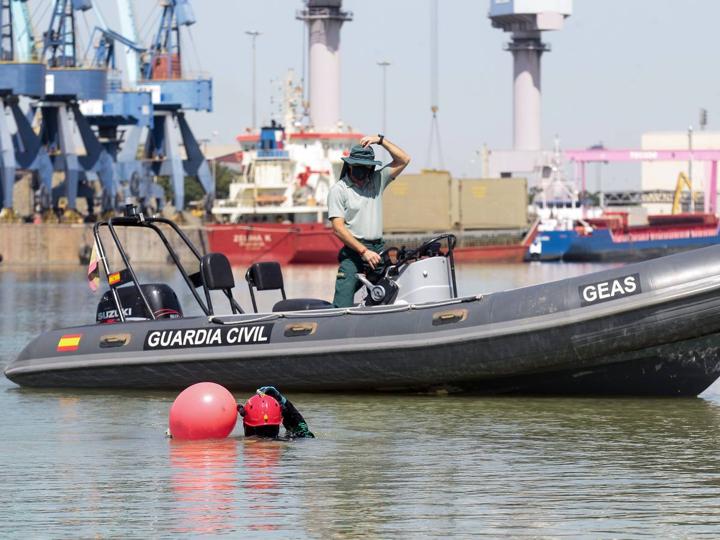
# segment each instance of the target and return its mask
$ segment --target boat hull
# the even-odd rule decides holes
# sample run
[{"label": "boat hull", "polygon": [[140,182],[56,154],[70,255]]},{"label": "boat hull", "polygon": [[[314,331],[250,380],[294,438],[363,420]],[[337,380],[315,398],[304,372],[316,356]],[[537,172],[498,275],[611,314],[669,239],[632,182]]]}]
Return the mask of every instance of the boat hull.
[{"label": "boat hull", "polygon": [[[450,347],[444,351],[430,354],[419,349],[401,358],[387,352],[369,351],[361,354],[279,357],[270,362],[259,362],[246,358],[152,362],[137,365],[122,364],[8,375],[15,383],[32,387],[167,389],[178,390],[200,381],[215,381],[231,389],[253,390],[270,382],[288,391],[325,392],[329,391],[392,392],[436,392],[486,394],[615,395],[642,396],[698,396],[720,376],[720,334],[706,338],[679,342],[670,346],[651,348],[641,353],[624,353],[596,358],[592,364],[545,371],[529,368],[518,374],[510,374],[513,361],[503,357],[497,369],[479,370],[478,366],[491,360],[485,355],[469,352],[466,348]],[[452,361],[454,375],[449,375],[445,366],[459,355],[461,362]],[[370,364],[367,358],[370,353],[374,358]]]},{"label": "boat hull", "polygon": [[454,257],[457,262],[481,263],[519,263],[523,261],[527,248],[525,245],[519,244],[514,245],[494,245],[467,247],[456,247],[453,253]]},{"label": "boat hull", "polygon": [[680,256],[672,256],[551,283],[452,301],[408,306],[392,306],[135,322],[107,325],[94,325],[49,332],[36,338],[6,370],[6,376],[20,385],[46,387],[157,388],[179,389],[200,381],[211,380],[232,388],[249,389],[272,383],[288,391],[372,391],[622,395],[695,396],[707,388],[720,374],[720,247],[711,247]]},{"label": "boat hull", "polygon": [[590,235],[576,235],[569,247],[563,256],[563,260],[573,262],[631,262],[651,259],[667,255],[719,244],[720,236],[716,231],[710,235],[703,233],[695,236],[692,230],[676,231],[672,234],[662,231],[654,233],[646,232],[642,234],[615,234],[607,229],[597,229]]},{"label": "boat hull", "polygon": [[302,224],[281,224],[272,223],[252,225],[208,225],[207,230],[208,242],[210,251],[224,253],[233,265],[248,265],[258,262],[276,261],[282,264],[336,264],[338,253],[342,244],[329,227],[318,223]]},{"label": "boat hull", "polygon": [[525,258],[526,261],[560,261],[568,250],[573,241],[578,237],[577,232],[573,230],[554,230],[550,231],[539,231],[531,247],[526,251]]}]

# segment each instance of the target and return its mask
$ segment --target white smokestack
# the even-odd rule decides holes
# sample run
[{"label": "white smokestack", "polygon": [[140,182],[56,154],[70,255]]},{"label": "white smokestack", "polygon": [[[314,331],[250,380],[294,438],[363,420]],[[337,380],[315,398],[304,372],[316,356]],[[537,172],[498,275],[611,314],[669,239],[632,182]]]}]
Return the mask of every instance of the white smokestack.
[{"label": "white smokestack", "polygon": [[306,22],[308,28],[309,58],[309,94],[311,123],[316,131],[337,131],[340,120],[340,30],[343,23],[352,20],[352,12],[342,11],[342,0],[306,0],[306,9],[298,12],[297,18]]},{"label": "white smokestack", "polygon": [[572,15],[572,0],[515,0],[511,3],[507,0],[491,0],[489,15],[493,26],[512,33],[512,40],[505,48],[513,53],[514,64],[513,105],[514,127],[513,144],[514,150],[527,151],[541,150],[541,54],[551,49],[541,38],[542,32],[563,29],[564,19]]}]

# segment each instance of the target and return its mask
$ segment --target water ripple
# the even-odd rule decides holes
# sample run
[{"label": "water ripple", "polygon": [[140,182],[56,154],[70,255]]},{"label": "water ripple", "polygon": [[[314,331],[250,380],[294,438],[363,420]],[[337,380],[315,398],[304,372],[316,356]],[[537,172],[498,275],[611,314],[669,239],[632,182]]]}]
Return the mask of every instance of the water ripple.
[{"label": "water ripple", "polygon": [[[288,442],[246,441],[237,430],[228,440],[187,443],[168,440],[163,435],[174,392],[51,391],[19,389],[4,379],[0,384],[0,456],[0,520],[3,538],[186,537],[356,538],[477,536],[533,538],[590,537],[654,538],[659,537],[716,537],[720,526],[720,398],[714,389],[702,399],[487,398],[420,396],[292,395],[319,439]],[[0,272],[0,292],[5,310],[0,313],[0,364],[13,356],[35,333],[60,323],[84,322],[87,313],[63,311],[72,302],[89,311],[97,299],[85,292],[81,270],[73,274],[46,272],[24,274]]]}]

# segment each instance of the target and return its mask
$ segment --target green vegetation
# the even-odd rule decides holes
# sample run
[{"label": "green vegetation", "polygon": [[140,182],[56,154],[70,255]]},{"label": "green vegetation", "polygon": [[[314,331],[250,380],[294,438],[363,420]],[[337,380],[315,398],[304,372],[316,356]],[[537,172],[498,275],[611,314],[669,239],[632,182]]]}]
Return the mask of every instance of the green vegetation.
[{"label": "green vegetation", "polygon": [[[229,194],[229,184],[234,181],[237,174],[231,169],[221,164],[215,164],[216,186],[216,199],[228,198]],[[202,200],[205,194],[201,185],[195,178],[185,177],[184,181],[185,191],[185,200],[186,206],[193,202]],[[157,182],[163,189],[166,195],[166,200],[171,201],[173,200],[174,193],[169,176],[157,176]]]}]

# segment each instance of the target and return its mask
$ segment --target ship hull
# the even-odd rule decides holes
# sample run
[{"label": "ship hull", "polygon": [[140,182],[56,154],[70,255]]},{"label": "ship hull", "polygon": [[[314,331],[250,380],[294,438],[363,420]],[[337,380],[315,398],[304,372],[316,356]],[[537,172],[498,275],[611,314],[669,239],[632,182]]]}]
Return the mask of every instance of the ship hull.
[{"label": "ship hull", "polygon": [[208,225],[207,230],[208,243],[210,251],[224,253],[233,265],[248,265],[258,262],[276,261],[284,265],[297,263],[310,264],[335,264],[342,244],[330,228],[322,224],[262,224],[253,225]]},{"label": "ship hull", "polygon": [[671,231],[647,231],[623,234],[615,233],[607,229],[597,229],[589,235],[577,235],[573,240],[563,256],[564,261],[581,262],[631,262],[651,259],[666,255],[700,248],[720,244],[720,235],[715,231],[711,234],[690,228],[685,230]]},{"label": "ship hull", "polygon": [[550,231],[539,231],[531,247],[526,251],[525,258],[526,261],[560,261],[568,250],[573,241],[577,238],[577,232],[573,230],[554,230]]}]

